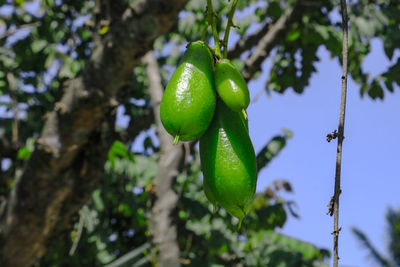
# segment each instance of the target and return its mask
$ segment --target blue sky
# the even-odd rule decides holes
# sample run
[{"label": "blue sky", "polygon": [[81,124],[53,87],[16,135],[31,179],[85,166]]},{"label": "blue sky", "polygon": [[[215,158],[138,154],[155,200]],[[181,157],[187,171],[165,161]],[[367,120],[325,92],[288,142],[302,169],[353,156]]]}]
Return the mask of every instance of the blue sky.
[{"label": "blue sky", "polygon": [[[273,92],[270,97],[264,94],[248,108],[250,134],[257,152],[274,134],[279,134],[282,127],[292,130],[294,135],[280,155],[258,177],[258,190],[262,190],[276,178],[287,178],[294,186],[294,194],[282,195],[287,199],[292,199],[297,202],[300,221],[291,216],[281,232],[329,249],[332,248],[333,217],[326,215],[328,202],[333,193],[337,141],[326,142],[326,134],[337,128],[340,99],[341,68],[336,60],[332,60],[324,49],[320,49],[318,54],[321,59],[317,66],[318,73],[314,74],[308,87],[303,94],[299,95],[290,90],[282,95]],[[356,226],[365,231],[380,251],[386,251],[386,235],[385,212],[389,206],[400,207],[400,199],[398,195],[400,167],[399,160],[400,152],[399,130],[400,94],[398,90],[393,94],[385,92],[385,99],[374,101],[366,96],[361,98],[359,92],[360,87],[350,79],[348,85],[348,94],[342,166],[342,193],[340,199],[340,225],[342,229],[339,239],[340,266],[364,267],[374,265],[350,231],[351,226]],[[374,39],[371,54],[365,61],[363,65],[371,74],[375,75],[386,69],[389,63],[383,52],[382,43]],[[255,96],[264,85],[266,74],[258,80],[250,83],[251,96]],[[268,70],[270,63],[266,62],[263,67]]]}]

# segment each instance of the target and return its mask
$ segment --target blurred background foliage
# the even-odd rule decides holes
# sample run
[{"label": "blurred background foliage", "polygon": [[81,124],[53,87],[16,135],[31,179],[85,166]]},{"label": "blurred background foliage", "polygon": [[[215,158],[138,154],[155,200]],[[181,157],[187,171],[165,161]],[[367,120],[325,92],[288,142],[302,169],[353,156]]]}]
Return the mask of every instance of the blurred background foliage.
[{"label": "blurred background foliage", "polygon": [[378,266],[387,267],[396,267],[400,266],[400,210],[396,210],[390,207],[387,212],[386,216],[387,226],[387,252],[383,253],[376,249],[376,247],[372,244],[367,235],[361,230],[357,227],[353,227],[352,231],[360,243],[362,247],[366,250],[370,257]]},{"label": "blurred background foliage", "polygon": [[[16,1],[0,1],[0,124],[1,148],[11,143],[11,151],[1,150],[0,201],[5,201],[14,180],[33,150],[33,143],[39,135],[46,117],[62,96],[62,85],[80,74],[93,48],[94,32],[103,35],[107,34],[109,22],[105,21],[99,30],[93,26],[95,1],[54,0]],[[132,71],[133,80],[129,94],[121,98],[118,114],[116,139],[108,154],[104,177],[90,200],[72,220],[66,239],[56,240],[44,257],[34,266],[156,266],[156,251],[151,245],[148,224],[148,212],[154,200],[153,179],[157,172],[159,146],[153,122],[141,134],[134,131],[139,119],[150,113],[152,106],[149,96],[145,65],[138,65]],[[327,266],[323,260],[330,256],[328,251],[279,233],[279,228],[283,227],[288,216],[300,217],[294,210],[295,202],[281,197],[282,192],[291,193],[291,184],[284,179],[276,180],[267,188],[259,188],[251,211],[246,218],[241,231],[237,231],[237,220],[221,209],[214,210],[202,191],[202,179],[197,150],[192,148],[185,161],[184,171],[180,173],[174,186],[179,196],[176,221],[182,265],[195,266]],[[263,73],[261,68],[252,76],[269,75],[264,90],[282,93],[290,88],[299,94],[303,92],[316,68],[318,47],[323,46],[340,61],[341,45],[340,17],[337,9],[338,1],[310,1],[302,16],[275,47],[270,57],[273,63],[270,73]],[[363,71],[361,61],[370,51],[371,38],[383,39],[386,56],[391,60],[400,44],[400,2],[385,0],[359,0],[349,2],[351,29],[349,37],[349,71],[353,79],[360,84],[360,94],[374,98],[382,98],[400,84],[400,60],[394,61],[386,71],[374,77]],[[164,87],[180,59],[187,43],[199,39],[205,24],[206,1],[191,0],[180,14],[173,31],[159,37],[154,45]],[[233,40],[245,39],[277,21],[282,14],[293,6],[295,1],[277,1],[240,0],[238,5]],[[273,136],[257,156],[258,168],[264,168],[284,148],[292,133],[286,129],[282,135]],[[217,30],[223,33],[230,2],[226,0],[213,1],[218,18]],[[394,238],[390,248],[396,252],[400,246],[398,214],[393,211],[388,216]],[[255,42],[239,52],[234,62],[240,68],[244,67],[243,61],[253,52]],[[394,264],[399,264],[399,253],[392,255]],[[366,242],[366,236],[355,230],[358,237]],[[212,43],[210,31],[207,38]]]}]

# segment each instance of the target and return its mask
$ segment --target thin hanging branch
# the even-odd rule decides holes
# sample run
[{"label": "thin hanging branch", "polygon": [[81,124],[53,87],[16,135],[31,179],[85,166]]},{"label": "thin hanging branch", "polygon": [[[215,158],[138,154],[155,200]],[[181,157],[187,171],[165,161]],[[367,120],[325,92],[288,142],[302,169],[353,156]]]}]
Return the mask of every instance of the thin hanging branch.
[{"label": "thin hanging branch", "polygon": [[338,139],[337,152],[336,163],[335,182],[334,195],[331,201],[333,209],[334,221],[334,229],[333,233],[334,238],[333,251],[333,267],[337,267],[339,258],[338,253],[338,245],[339,231],[342,229],[338,227],[339,215],[339,197],[341,192],[340,185],[341,171],[342,149],[342,145],[344,137],[345,110],[346,106],[347,82],[348,49],[348,22],[347,7],[346,0],[341,0],[342,25],[343,29],[342,56],[342,74],[341,81],[342,79],[341,94],[341,100],[339,118],[338,134],[337,135]]}]

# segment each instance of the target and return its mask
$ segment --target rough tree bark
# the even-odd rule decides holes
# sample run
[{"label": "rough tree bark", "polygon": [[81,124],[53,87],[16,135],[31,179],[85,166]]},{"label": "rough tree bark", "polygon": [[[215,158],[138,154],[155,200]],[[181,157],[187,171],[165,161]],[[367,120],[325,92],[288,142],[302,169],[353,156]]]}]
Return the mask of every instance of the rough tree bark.
[{"label": "rough tree bark", "polygon": [[30,266],[45,252],[52,234],[59,232],[67,227],[71,214],[75,213],[87,200],[98,179],[103,175],[103,168],[107,152],[112,140],[108,134],[113,131],[113,120],[118,103],[117,96],[122,87],[128,83],[132,74],[132,69],[146,52],[151,49],[155,38],[169,30],[176,19],[187,0],[141,0],[136,2],[118,16],[113,17],[109,32],[102,38],[95,39],[93,52],[81,76],[66,83],[64,95],[48,118],[40,136],[36,141],[35,148],[21,176],[17,178],[9,197],[0,210],[0,266],[19,267]]},{"label": "rough tree bark", "polygon": [[179,257],[179,247],[177,239],[177,230],[176,225],[173,221],[173,215],[177,205],[178,197],[177,193],[172,188],[178,174],[183,170],[184,160],[184,150],[182,144],[173,145],[173,138],[167,133],[162,125],[160,117],[160,105],[163,93],[163,87],[161,83],[161,78],[157,61],[153,52],[149,51],[143,59],[143,63],[146,64],[147,75],[149,82],[149,90],[153,107],[153,111],[155,118],[157,134],[160,141],[160,146],[161,150],[158,162],[158,171],[154,180],[156,200],[148,217],[150,224],[150,231],[152,234],[154,243],[158,249],[157,262],[159,266],[172,267],[180,266]]}]

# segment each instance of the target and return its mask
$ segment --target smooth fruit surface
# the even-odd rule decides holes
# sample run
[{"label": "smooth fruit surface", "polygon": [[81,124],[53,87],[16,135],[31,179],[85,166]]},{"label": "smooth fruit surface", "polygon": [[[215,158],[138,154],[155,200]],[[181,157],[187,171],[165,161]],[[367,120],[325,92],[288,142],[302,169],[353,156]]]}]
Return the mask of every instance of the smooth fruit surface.
[{"label": "smooth fruit surface", "polygon": [[215,74],[215,79],[216,89],[219,95],[226,105],[231,109],[238,112],[244,110],[248,107],[250,101],[249,92],[247,85],[244,79],[240,73],[232,63],[227,59],[223,59],[216,63]]},{"label": "smooth fruit surface", "polygon": [[160,114],[162,123],[167,132],[183,141],[194,140],[198,138],[205,132],[211,121],[215,110],[216,96],[213,75],[213,58],[211,52],[206,44],[200,40],[189,44],[186,53],[182,62],[173,74],[167,86],[162,99],[160,107]]},{"label": "smooth fruit surface", "polygon": [[206,179],[203,179],[203,189],[206,196],[208,200],[213,206],[214,212],[216,211],[217,202],[215,198],[210,190],[208,185]]},{"label": "smooth fruit surface", "polygon": [[250,139],[247,128],[239,112],[234,112],[227,107],[224,102],[218,99],[215,114],[212,123],[206,132],[200,139],[200,156],[202,169],[205,181],[202,183],[209,187],[204,189],[209,191],[214,199],[232,215],[239,218],[240,222],[248,211],[256,189],[257,172],[256,169],[256,158],[253,146]]}]

